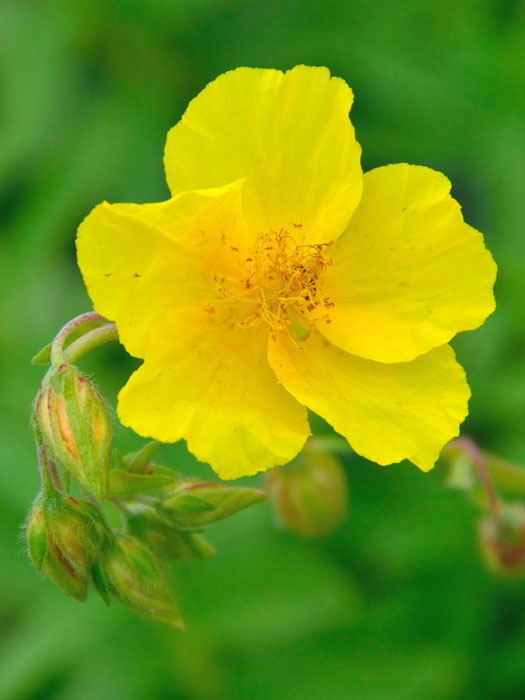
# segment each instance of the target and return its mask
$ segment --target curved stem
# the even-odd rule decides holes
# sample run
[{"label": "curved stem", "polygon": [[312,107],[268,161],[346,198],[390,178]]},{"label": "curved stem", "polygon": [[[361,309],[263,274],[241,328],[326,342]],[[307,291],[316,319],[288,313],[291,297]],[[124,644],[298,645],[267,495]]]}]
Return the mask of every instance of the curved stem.
[{"label": "curved stem", "polygon": [[107,323],[88,332],[76,340],[63,351],[62,358],[65,362],[72,364],[88,351],[113,340],[118,340],[118,335],[115,323]]},{"label": "curved stem", "polygon": [[57,366],[64,360],[64,344],[68,336],[75,330],[81,326],[90,323],[96,322],[107,323],[107,320],[96,312],[92,311],[79,315],[65,324],[56,336],[52,344],[50,357],[52,366]]},{"label": "curved stem", "polygon": [[456,439],[454,443],[463,449],[466,454],[470,457],[479,477],[481,483],[487,495],[489,509],[495,520],[501,520],[501,505],[495,488],[493,479],[483,452],[471,438],[463,436]]}]

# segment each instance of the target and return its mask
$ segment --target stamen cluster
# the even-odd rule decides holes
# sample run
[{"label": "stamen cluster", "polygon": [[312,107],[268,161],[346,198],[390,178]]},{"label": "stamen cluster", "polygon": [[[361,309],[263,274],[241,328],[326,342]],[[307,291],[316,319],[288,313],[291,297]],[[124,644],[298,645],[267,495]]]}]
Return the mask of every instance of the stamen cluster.
[{"label": "stamen cluster", "polygon": [[333,302],[320,294],[319,283],[326,268],[334,263],[326,254],[326,249],[332,242],[320,244],[299,244],[284,228],[279,231],[261,234],[243,262],[246,273],[239,281],[241,289],[240,296],[232,294],[230,289],[223,285],[224,278],[219,278],[218,291],[223,298],[236,299],[249,304],[250,310],[239,322],[242,327],[253,327],[263,323],[273,333],[293,327],[298,338],[302,330],[306,333],[315,322],[323,321],[330,323],[327,313],[315,313],[333,306]]}]

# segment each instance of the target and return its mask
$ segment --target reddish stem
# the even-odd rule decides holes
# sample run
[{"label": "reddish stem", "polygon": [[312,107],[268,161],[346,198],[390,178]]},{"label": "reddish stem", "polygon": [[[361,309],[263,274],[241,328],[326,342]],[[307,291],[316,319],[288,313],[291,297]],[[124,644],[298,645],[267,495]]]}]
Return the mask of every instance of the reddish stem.
[{"label": "reddish stem", "polygon": [[452,441],[455,445],[459,447],[470,457],[479,477],[481,483],[487,495],[490,512],[496,520],[501,520],[501,506],[485,456],[483,452],[471,437],[463,436]]}]

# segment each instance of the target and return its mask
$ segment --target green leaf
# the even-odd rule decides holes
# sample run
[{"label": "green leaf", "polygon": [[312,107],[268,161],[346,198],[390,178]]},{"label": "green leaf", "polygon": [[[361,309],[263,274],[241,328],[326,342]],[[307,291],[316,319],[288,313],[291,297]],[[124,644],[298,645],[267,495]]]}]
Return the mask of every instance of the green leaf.
[{"label": "green leaf", "polygon": [[123,460],[127,468],[131,472],[143,474],[150,464],[159,444],[157,441],[153,440],[148,443],[136,452],[130,453],[124,456]]},{"label": "green leaf", "polygon": [[31,362],[34,365],[45,365],[49,364],[51,351],[52,343],[48,343],[47,345],[42,348],[39,352],[32,357]]}]

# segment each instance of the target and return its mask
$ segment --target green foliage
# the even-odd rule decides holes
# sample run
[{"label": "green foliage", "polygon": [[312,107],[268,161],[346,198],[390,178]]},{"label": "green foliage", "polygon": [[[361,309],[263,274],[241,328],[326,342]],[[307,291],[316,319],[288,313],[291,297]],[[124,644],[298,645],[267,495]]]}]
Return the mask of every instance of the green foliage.
[{"label": "green foliage", "polygon": [[[157,201],[168,196],[160,160],[165,136],[190,99],[219,72],[241,65],[287,68],[297,63],[326,65],[349,82],[356,95],[353,117],[366,168],[397,161],[426,164],[449,174],[468,221],[484,232],[500,268],[496,292],[499,308],[480,331],[460,337],[454,345],[469,375],[473,396],[465,430],[475,435],[485,448],[518,462],[525,461],[523,418],[525,402],[524,304],[525,200],[523,196],[525,19],[523,3],[507,0],[459,0],[455,3],[376,0],[300,1],[174,0],[2,0],[0,7],[0,208],[1,458],[0,697],[10,700],[116,698],[207,700],[325,700],[454,700],[518,698],[525,696],[525,583],[494,580],[484,569],[476,552],[475,514],[459,493],[443,489],[439,473],[425,475],[408,466],[381,468],[355,458],[345,461],[352,492],[351,515],[342,530],[327,542],[306,542],[274,529],[269,509],[259,506],[216,525],[211,537],[220,552],[214,560],[177,563],[172,570],[173,588],[189,629],[185,636],[133,617],[127,610],[92,598],[82,607],[36,576],[19,541],[19,528],[39,485],[28,413],[43,369],[29,365],[33,353],[68,319],[91,307],[74,261],[74,228],[98,201]],[[116,347],[106,347],[85,359],[81,368],[94,373],[105,397],[111,401],[137,363]],[[212,472],[178,445],[159,448],[159,461],[208,480]],[[140,446],[131,434],[120,428],[115,439],[125,452]]]}]

